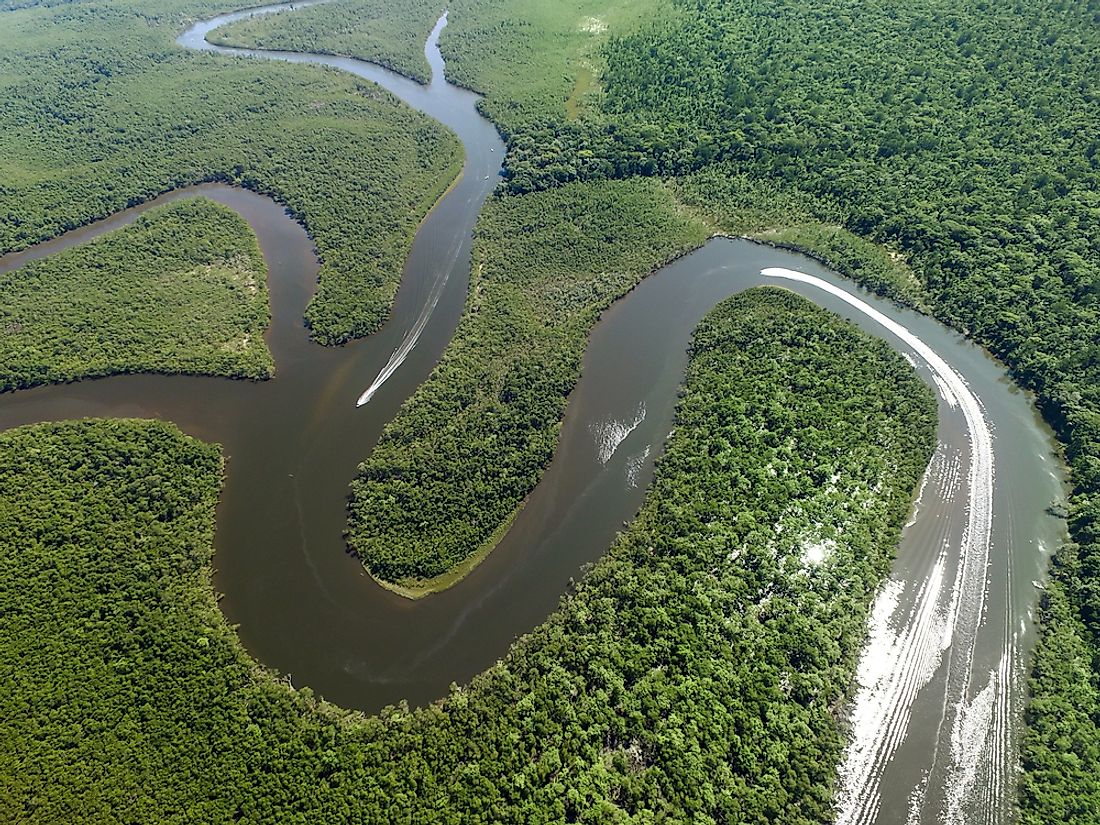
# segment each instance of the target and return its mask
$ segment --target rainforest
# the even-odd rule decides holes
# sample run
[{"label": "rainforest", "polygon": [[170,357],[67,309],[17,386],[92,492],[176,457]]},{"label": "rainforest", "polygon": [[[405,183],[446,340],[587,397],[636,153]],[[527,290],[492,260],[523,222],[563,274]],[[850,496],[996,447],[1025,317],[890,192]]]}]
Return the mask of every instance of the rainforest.
[{"label": "rainforest", "polygon": [[919,0],[903,9],[835,2],[457,0],[449,4],[342,0],[241,10],[204,0],[1,0],[0,145],[0,659],[4,664],[0,797],[11,821],[1090,823],[1100,802],[1100,45],[1094,0]]}]

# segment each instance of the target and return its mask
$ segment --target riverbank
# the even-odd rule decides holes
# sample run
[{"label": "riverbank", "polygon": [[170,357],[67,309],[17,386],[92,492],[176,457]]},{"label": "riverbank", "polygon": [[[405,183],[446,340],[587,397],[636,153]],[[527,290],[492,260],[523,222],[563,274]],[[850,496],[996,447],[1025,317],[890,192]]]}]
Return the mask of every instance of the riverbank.
[{"label": "riverbank", "polygon": [[477,228],[474,275],[463,320],[437,367],[389,425],[353,485],[348,542],[374,577],[391,583],[430,580],[432,591],[457,582],[491,551],[523,499],[532,491],[554,454],[568,394],[576,383],[589,332],[603,310],[652,272],[655,264],[672,259],[705,241],[704,228],[658,196],[660,183],[643,181],[617,185],[572,186],[526,198],[500,198],[489,203]]},{"label": "riverbank", "polygon": [[[450,681],[464,681],[505,651],[517,633],[541,623],[580,564],[602,555],[619,525],[637,506],[634,483],[652,467],[653,445],[663,443],[681,373],[688,332],[715,301],[758,282],[761,268],[804,268],[835,284],[837,279],[807,261],[776,251],[716,240],[643,281],[627,300],[609,309],[593,334],[555,459],[498,550],[456,588],[414,605],[379,591],[342,556],[343,484],[405,394],[430,370],[459,314],[464,283],[447,280],[448,266],[461,275],[463,246],[472,222],[459,219],[480,192],[476,187],[439,205],[412,246],[447,266],[422,272],[410,261],[409,302],[423,285],[431,295],[442,276],[446,296],[408,362],[360,412],[348,405],[406,337],[399,324],[391,323],[363,347],[324,351],[288,347],[287,370],[270,384],[195,393],[196,381],[122,379],[19,395],[2,408],[19,415],[81,414],[101,403],[100,414],[116,414],[139,397],[142,408],[222,436],[232,460],[219,515],[219,575],[227,614],[257,657],[315,685],[346,704],[366,706],[407,697],[415,703],[439,698]],[[1002,382],[1002,370],[935,322],[875,304],[909,326],[960,370],[984,402],[998,432],[1012,448],[999,455],[997,477],[1013,498],[997,505],[1014,514],[995,536],[995,547],[1033,547],[1032,553],[994,553],[993,558],[1012,560],[989,569],[990,606],[978,656],[957,666],[982,674],[989,652],[1000,657],[1008,628],[1015,628],[1035,599],[1031,582],[1040,576],[1047,520],[1041,510],[1051,501],[1042,486],[1057,470],[1044,463],[1050,449],[1026,402]],[[648,414],[605,465],[591,443],[593,431],[636,419],[641,401]],[[907,586],[919,587],[938,569],[908,532],[899,574]],[[890,769],[923,776],[928,753],[942,752],[917,736]],[[308,243],[293,226],[282,250],[312,266]],[[886,783],[893,795],[883,805],[905,807],[911,794],[895,772]],[[469,142],[473,162],[490,172],[496,166],[475,140]],[[921,699],[936,708],[943,709],[941,685],[933,683]],[[957,417],[943,409],[944,436],[957,436]],[[998,738],[989,752],[1003,767],[1004,742]],[[275,219],[269,224],[277,244],[285,228]],[[395,307],[394,318],[419,318],[419,304],[407,315]],[[966,513],[964,502],[952,505],[951,513]],[[487,142],[497,135],[491,128],[481,131]],[[965,445],[949,439],[951,448],[965,452]],[[567,645],[559,653],[566,661],[573,654]],[[937,780],[931,793],[950,786]]]},{"label": "riverbank", "polygon": [[[819,603],[828,593],[847,601],[849,590],[831,585],[834,575],[853,581],[852,538],[838,543],[832,556],[803,571],[797,530],[722,538],[723,549],[741,548],[738,562],[714,554],[716,537],[747,530],[746,507],[770,507],[757,521],[795,518],[783,496],[760,496],[727,475],[727,455],[709,445],[742,441],[718,428],[731,426],[727,407],[755,391],[770,399],[776,386],[826,378],[843,410],[819,407],[827,396],[801,392],[787,398],[790,433],[818,427],[819,439],[781,450],[786,472],[769,483],[787,485],[800,478],[811,492],[798,524],[833,511],[846,525],[823,522],[816,529],[853,537],[871,534],[874,551],[864,562],[881,571],[895,532],[879,519],[902,519],[923,458],[902,444],[929,434],[934,418],[925,389],[899,356],[799,298],[745,294],[702,327],[676,433],[643,516],[543,626],[516,644],[505,660],[431,709],[390,708],[370,719],[317,702],[313,692],[256,670],[216,606],[209,580],[214,509],[221,467],[217,452],[157,422],[96,421],[27,427],[0,434],[0,450],[21,459],[4,465],[7,523],[0,549],[15,575],[0,581],[0,596],[17,587],[20,609],[4,612],[0,658],[19,661],[20,690],[0,698],[19,705],[0,715],[7,740],[23,743],[5,755],[34,755],[21,769],[0,771],[15,809],[48,820],[77,803],[84,814],[127,811],[142,819],[176,821],[180,810],[216,822],[244,809],[263,819],[282,819],[292,810],[322,821],[343,808],[374,822],[418,819],[448,811],[461,818],[520,818],[526,809],[566,819],[606,810],[720,813],[709,800],[777,801],[767,742],[787,743],[780,774],[826,776],[840,739],[828,732],[792,741],[785,726],[770,727],[751,740],[758,767],[742,762],[733,776],[707,768],[731,746],[731,739],[704,735],[707,723],[739,728],[735,714],[760,712],[724,699],[718,691],[745,691],[746,681],[785,684],[812,702],[785,702],[770,688],[739,693],[789,708],[796,728],[803,713],[835,726],[814,669],[823,668],[842,683],[815,642],[791,642],[792,626],[858,646],[859,632],[836,632],[837,621],[859,627],[859,611]],[[759,611],[758,588],[775,589],[782,581],[804,593],[795,603],[823,621],[801,625],[776,602],[772,616]],[[729,509],[718,499],[706,499],[724,512],[702,526],[686,505],[715,483],[748,498]],[[69,724],[107,720],[94,752],[65,746]],[[728,599],[757,606],[757,625],[732,634],[740,647],[729,649],[723,619],[744,613]],[[759,444],[734,462],[747,479],[776,460]],[[840,475],[827,498],[804,469],[831,461]],[[63,547],[39,529],[45,512],[68,513]],[[882,480],[890,485],[865,506],[834,511],[832,507]],[[820,796],[786,794],[785,812],[821,810]],[[626,799],[586,790],[599,775],[633,791]],[[834,346],[808,346],[799,331],[822,340],[841,335],[849,358],[838,366]],[[684,775],[668,744],[685,735],[695,755]],[[155,507],[132,477],[163,477]],[[732,423],[744,437],[761,437],[763,417]],[[901,406],[889,414],[867,414],[878,394]],[[454,777],[463,764],[479,776],[456,795]],[[775,552],[798,561],[798,571],[772,565]],[[896,443],[886,476],[879,443]],[[770,315],[776,335],[759,336],[761,322]],[[709,632],[682,638],[682,628],[701,626]],[[416,776],[416,792],[394,791]],[[753,572],[746,552],[768,565]],[[26,710],[52,707],[47,721]],[[111,530],[102,530],[103,512],[113,513]],[[707,699],[697,702],[699,684],[708,684]],[[793,323],[786,306],[808,316]],[[752,339],[768,356],[743,346]],[[79,565],[81,576],[57,575]]]},{"label": "riverbank", "polygon": [[5,334],[0,337],[0,391],[122,373],[200,374],[259,380],[272,377],[275,365],[264,339],[269,320],[267,271],[255,234],[237,212],[195,195],[187,200],[177,200],[133,215],[133,222],[83,244],[62,249],[80,236],[60,238],[53,255],[28,262],[29,255],[14,255],[0,261],[0,307],[4,316]]},{"label": "riverbank", "polygon": [[[326,264],[320,273],[321,288],[309,315],[316,339],[331,344],[376,330],[389,311],[417,223],[462,164],[459,142],[442,127],[391,97],[345,76],[265,61],[235,61],[194,55],[175,46],[172,40],[197,7],[189,0],[171,0],[154,10],[102,0],[102,14],[92,15],[76,30],[65,9],[37,7],[3,12],[11,36],[0,58],[15,81],[6,94],[11,104],[0,118],[8,175],[0,203],[0,252],[22,249],[173,190],[207,181],[230,182],[277,198],[307,225]],[[103,71],[94,71],[68,47],[79,38],[81,54],[94,54]],[[43,111],[62,113],[55,128],[42,121]]]},{"label": "riverbank", "polygon": [[435,0],[420,0],[403,4],[399,15],[393,14],[392,5],[384,0],[353,0],[322,9],[297,5],[285,12],[248,17],[215,30],[208,39],[215,44],[224,46],[347,56],[377,64],[426,85],[431,79],[431,69],[424,55],[423,47],[429,33],[444,10],[444,4]]}]

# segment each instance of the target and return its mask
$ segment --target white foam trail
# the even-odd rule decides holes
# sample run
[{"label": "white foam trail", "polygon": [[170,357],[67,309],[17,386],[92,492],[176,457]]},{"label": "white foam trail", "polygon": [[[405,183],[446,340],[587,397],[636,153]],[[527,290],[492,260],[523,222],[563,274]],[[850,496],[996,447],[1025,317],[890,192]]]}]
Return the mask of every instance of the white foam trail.
[{"label": "white foam trail", "polygon": [[[1006,820],[1006,800],[1015,797],[1014,767],[1009,758],[1015,747],[1011,697],[1018,691],[1023,679],[1018,633],[1012,631],[1011,604],[1006,598],[1002,653],[997,668],[989,672],[987,684],[969,703],[965,699],[958,704],[951,734],[952,761],[947,776],[944,821],[956,825],[967,825],[980,819],[986,825],[995,825]],[[1011,558],[1007,560],[1009,570],[1008,580],[1012,581]]]},{"label": "white foam trail", "polygon": [[869,637],[861,655],[857,676],[859,690],[849,719],[852,735],[840,773],[842,785],[837,823],[870,823],[878,813],[880,798],[878,783],[882,766],[888,762],[907,731],[913,701],[919,689],[931,680],[950,638],[949,622],[942,607],[947,563],[946,550],[940,554],[929,578],[924,582],[910,615],[902,617],[902,630],[895,632],[891,627],[906,583],[891,579],[884,586],[876,600],[869,622]]},{"label": "white foam trail", "polygon": [[980,775],[986,767],[984,757],[993,722],[996,697],[998,693],[997,672],[991,671],[986,685],[971,701],[961,703],[958,708],[951,736],[951,753],[953,765],[958,769],[952,771],[953,784],[947,786],[947,802],[945,816],[947,822],[964,822],[964,805],[969,801],[988,803],[987,799],[976,799],[981,790],[977,786]]},{"label": "white foam trail", "polygon": [[916,524],[923,508],[924,496],[930,481],[934,481],[934,486],[939,492],[937,498],[941,500],[953,498],[960,486],[961,458],[957,451],[952,451],[949,445],[939,441],[937,447],[922,478],[909,520],[905,523],[904,528],[908,529]]},{"label": "white foam trail", "polygon": [[952,408],[957,407],[958,403],[957,399],[955,395],[948,384],[935,373],[933,373],[932,378],[945,402]]},{"label": "white foam trail", "polygon": [[909,806],[905,825],[920,825],[920,804],[923,798],[928,782],[928,773],[924,772],[920,781],[910,794],[908,801]]},{"label": "white foam trail", "polygon": [[[922,586],[913,610],[896,634],[887,626],[904,583],[891,580],[883,587],[870,620],[868,641],[861,655],[858,677],[859,685],[851,715],[851,737],[841,768],[837,815],[837,825],[865,825],[876,818],[880,805],[882,772],[905,737],[915,696],[931,679],[947,646],[952,648],[944,700],[955,712],[949,775],[964,769],[959,760],[970,759],[983,714],[986,691],[968,701],[977,631],[983,617],[991,533],[994,471],[992,433],[980,402],[962,377],[915,334],[852,294],[817,277],[789,269],[773,268],[762,270],[762,275],[805,283],[829,293],[864,314],[896,336],[927,364],[944,400],[963,414],[971,447],[967,477],[967,523],[957,550],[958,559],[948,604],[944,605],[947,554],[946,546]],[[994,702],[995,689],[988,693],[989,702]],[[953,472],[943,480],[950,486]]]},{"label": "white foam trail", "polygon": [[448,267],[443,276],[437,280],[430,295],[415,322],[372,383],[360,396],[356,403],[356,407],[360,407],[368,403],[377,391],[396,371],[414,349],[438,302],[448,278],[450,268]]},{"label": "white foam trail", "polygon": [[416,320],[378,375],[371,384],[359,397],[356,403],[356,408],[367,404],[378,390],[398,369],[415,347],[441,297],[448,280],[461,251],[461,243],[457,240],[452,249],[450,257],[433,284],[432,289]]},{"label": "white foam trail", "polygon": [[645,461],[649,456],[651,452],[651,445],[646,445],[643,451],[633,455],[628,459],[625,471],[627,483],[631,488],[636,488],[640,471]]},{"label": "white foam trail", "polygon": [[593,435],[596,443],[598,458],[601,464],[606,465],[623,441],[646,419],[646,408],[644,402],[639,402],[634,418],[630,420],[614,420],[591,424],[589,428]]}]

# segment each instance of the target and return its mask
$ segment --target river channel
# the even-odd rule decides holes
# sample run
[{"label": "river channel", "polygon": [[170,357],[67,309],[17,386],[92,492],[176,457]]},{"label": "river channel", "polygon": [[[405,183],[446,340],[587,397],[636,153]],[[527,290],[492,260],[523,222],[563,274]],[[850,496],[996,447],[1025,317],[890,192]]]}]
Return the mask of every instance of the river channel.
[{"label": "river channel", "polygon": [[[471,235],[481,207],[496,185],[505,148],[492,124],[476,113],[477,96],[446,83],[437,45],[442,18],[425,45],[433,80],[425,87],[372,64],[340,57],[221,48],[205,42],[207,32],[241,17],[290,7],[275,6],[204,20],[179,37],[180,45],[242,59],[264,58],[337,67],[377,83],[456,132],[466,151],[463,176],[420,225],[390,319],[375,336],[343,347],[326,349],[309,342],[301,318],[315,285],[318,264],[306,233],[272,200],[215,183],[181,190],[0,261],[3,272],[124,225],[158,202],[201,194],[236,209],[256,231],[267,262],[273,321],[266,337],[278,374],[265,383],[135,374],[0,395],[0,429],[40,421],[97,416],[169,419],[199,438],[222,443],[229,469],[217,516],[215,583],[223,611],[255,658],[338,704],[371,712],[400,700],[428,704],[500,658],[513,640],[545,619],[582,566],[598,559],[639,507],[670,426],[692,329],[719,300],[763,283],[793,289],[895,345],[940,394],[939,442],[888,582],[879,594],[860,668],[860,688],[849,715],[854,735],[843,765],[838,815],[840,823],[1010,822],[1026,664],[1039,585],[1065,526],[1046,509],[1065,493],[1054,442],[1026,396],[1006,377],[1004,367],[948,327],[870,295],[806,257],[743,241],[719,238],[652,275],[604,314],[590,338],[581,379],[570,399],[556,457],[498,549],[456,587],[419,601],[407,600],[376,585],[343,545],[348,483],[404,400],[424,381],[453,334],[468,290]],[[377,389],[361,408],[355,402],[372,385]]]}]

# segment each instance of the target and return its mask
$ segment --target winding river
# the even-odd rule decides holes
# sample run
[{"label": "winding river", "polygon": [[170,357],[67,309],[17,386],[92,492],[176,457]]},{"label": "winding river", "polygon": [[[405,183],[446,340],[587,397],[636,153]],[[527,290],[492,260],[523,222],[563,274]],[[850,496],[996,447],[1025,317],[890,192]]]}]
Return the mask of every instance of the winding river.
[{"label": "winding river", "polygon": [[240,17],[294,6],[284,5],[225,15],[197,24],[178,38],[181,45],[221,54],[327,65],[370,79],[455,131],[466,149],[464,175],[426,218],[417,233],[390,321],[371,338],[333,350],[310,344],[300,321],[319,268],[309,238],[277,203],[245,191],[211,183],[180,190],[27,251],[0,258],[1,272],[120,227],[159,202],[202,194],[238,210],[256,231],[268,265],[273,321],[266,338],[277,364],[277,378],[260,384],[181,376],[120,376],[0,396],[0,429],[38,421],[95,416],[157,417],[174,421],[189,433],[224,445],[229,471],[218,511],[216,584],[224,612],[254,657],[339,704],[371,711],[402,699],[426,704],[485,668],[552,611],[571,577],[600,556],[639,506],[670,425],[691,331],[715,302],[748,287],[771,283],[794,290],[893,343],[940,394],[939,441],[888,581],[877,598],[851,710],[852,738],[842,768],[838,815],[840,823],[997,823],[1011,821],[1018,730],[1038,581],[1064,529],[1046,508],[1063,494],[1063,478],[1052,440],[1027,397],[1006,378],[1003,367],[951,329],[862,292],[812,260],[745,241],[718,239],[657,272],[606,312],[591,336],[581,380],[570,399],[556,457],[500,547],[468,577],[450,590],[414,603],[378,587],[344,551],[347,484],[405,398],[425,379],[452,335],[466,296],[473,225],[497,181],[504,150],[497,131],[476,112],[477,96],[446,83],[437,43],[444,16],[424,47],[434,75],[426,87],[365,62],[329,56],[221,48],[205,42],[207,32]]}]

